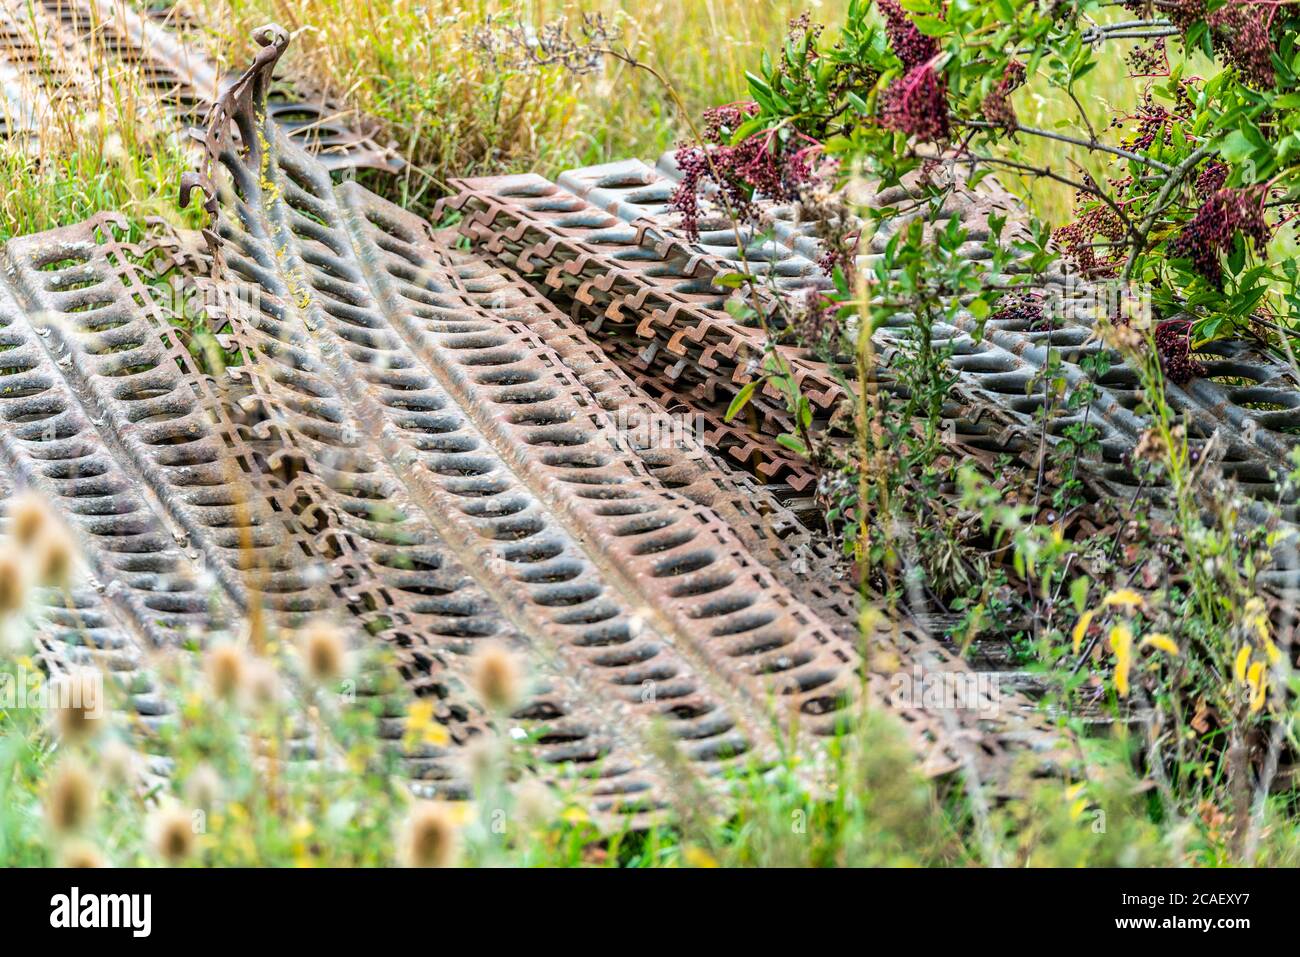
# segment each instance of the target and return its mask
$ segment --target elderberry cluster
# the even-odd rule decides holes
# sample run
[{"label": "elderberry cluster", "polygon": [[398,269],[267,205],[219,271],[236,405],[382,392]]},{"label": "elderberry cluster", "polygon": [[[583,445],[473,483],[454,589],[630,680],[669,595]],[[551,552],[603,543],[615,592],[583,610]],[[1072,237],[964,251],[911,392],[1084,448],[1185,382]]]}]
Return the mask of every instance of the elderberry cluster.
[{"label": "elderberry cluster", "polygon": [[903,65],[905,72],[885,89],[880,98],[880,123],[884,128],[894,130],[923,141],[941,142],[948,139],[950,127],[948,112],[946,83],[932,63],[940,51],[936,39],[923,34],[910,19],[896,0],[879,0],[878,6],[886,21],[886,32],[891,49]]},{"label": "elderberry cluster", "polygon": [[1004,69],[1002,77],[982,102],[981,109],[986,121],[1000,128],[1008,134],[1013,133],[1018,129],[1018,119],[1010,100],[1010,94],[1024,84],[1026,77],[1026,66],[1018,60],[1011,60]]},{"label": "elderberry cluster", "polygon": [[907,73],[932,59],[939,53],[938,40],[922,33],[906,14],[897,0],[878,0],[878,8],[886,20],[886,32],[891,50],[899,59]]},{"label": "elderberry cluster", "polygon": [[1168,58],[1165,39],[1161,37],[1153,41],[1150,46],[1136,45],[1126,57],[1130,78],[1166,76],[1170,75],[1170,66]]},{"label": "elderberry cluster", "polygon": [[1098,202],[1091,194],[1079,191],[1075,203],[1076,221],[1054,230],[1053,239],[1067,260],[1073,264],[1084,278],[1099,278],[1114,277],[1121,257],[1121,241],[1125,234],[1124,223],[1109,206]]},{"label": "elderberry cluster", "polygon": [[1271,239],[1271,229],[1264,218],[1263,189],[1258,187],[1242,189],[1223,188],[1212,193],[1192,218],[1168,245],[1169,256],[1189,259],[1194,270],[1218,288],[1222,288],[1223,280],[1221,256],[1230,250],[1233,238],[1239,232],[1254,244],[1257,250],[1262,250]]},{"label": "elderberry cluster", "polygon": [[1230,2],[1209,14],[1206,19],[1210,27],[1215,52],[1236,68],[1248,84],[1261,88],[1272,87],[1276,81],[1272,61],[1272,46],[1267,17],[1272,16],[1264,10],[1264,5],[1230,0]]},{"label": "elderberry cluster", "polygon": [[1191,322],[1185,319],[1171,319],[1159,323],[1156,327],[1154,336],[1156,348],[1163,373],[1167,379],[1177,384],[1183,384],[1196,377],[1205,375],[1205,368],[1202,363],[1192,357],[1190,336]]},{"label": "elderberry cluster", "polygon": [[1270,23],[1278,3],[1254,2],[1250,0],[1230,0],[1213,11],[1207,10],[1207,0],[1161,0],[1157,5],[1148,0],[1128,0],[1124,6],[1147,17],[1157,15],[1166,19],[1186,38],[1191,28],[1200,21],[1207,24],[1212,47],[1216,55],[1237,69],[1245,82],[1259,88],[1272,87],[1276,80],[1272,64],[1273,41],[1270,35]]},{"label": "elderberry cluster", "polygon": [[735,127],[754,111],[748,105],[715,108],[705,113],[705,142],[702,146],[681,146],[674,155],[682,177],[671,201],[671,206],[682,214],[682,228],[690,241],[699,239],[702,189],[707,181],[715,184],[728,208],[742,222],[757,223],[758,209],[754,201],[756,196],[790,203],[798,198],[801,187],[813,177],[810,156],[817,152],[815,145],[798,150],[788,142],[781,142],[772,131],[761,131],[734,145],[726,143]]},{"label": "elderberry cluster", "polygon": [[901,78],[893,82],[882,94],[880,100],[880,122],[883,127],[903,133],[922,141],[940,142],[948,139],[950,127],[948,112],[946,83],[930,64],[925,63],[914,68]]},{"label": "elderberry cluster", "polygon": [[989,317],[992,321],[1023,324],[1026,330],[1035,332],[1052,330],[1054,324],[1051,317],[1045,308],[1042,294],[1034,291],[1010,293],[1005,295],[998,301],[996,310]]},{"label": "elderberry cluster", "polygon": [[[1132,135],[1123,142],[1127,149],[1138,151],[1148,150],[1170,126],[1172,121],[1182,117],[1176,117],[1161,105],[1155,103],[1149,95],[1137,109],[1136,115],[1131,118],[1136,119],[1136,127]],[[1121,120],[1117,118],[1112,125],[1119,125]]]},{"label": "elderberry cluster", "polygon": [[1229,168],[1226,164],[1216,160],[1210,160],[1198,174],[1193,186],[1195,192],[1203,201],[1208,199],[1215,193],[1222,189],[1229,173]]}]

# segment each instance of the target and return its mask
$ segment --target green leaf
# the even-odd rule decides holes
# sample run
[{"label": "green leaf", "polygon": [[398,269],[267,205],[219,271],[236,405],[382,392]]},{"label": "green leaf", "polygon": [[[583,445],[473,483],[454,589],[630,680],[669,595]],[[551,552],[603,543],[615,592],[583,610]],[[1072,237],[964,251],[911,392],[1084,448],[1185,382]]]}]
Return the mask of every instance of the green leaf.
[{"label": "green leaf", "polygon": [[935,37],[942,36],[949,30],[949,25],[943,20],[936,17],[921,15],[916,15],[911,18],[913,23],[922,34]]},{"label": "green leaf", "polygon": [[753,309],[746,303],[742,300],[734,297],[726,300],[724,304],[725,311],[733,318],[742,322],[750,318],[753,313]]},{"label": "green leaf", "polygon": [[761,379],[754,379],[744,385],[730,403],[723,419],[729,422],[738,414],[751,399],[755,390],[760,383]]},{"label": "green leaf", "polygon": [[741,272],[730,272],[717,275],[711,281],[713,285],[724,288],[729,288],[734,289],[739,288],[752,278],[746,274]]},{"label": "green leaf", "polygon": [[1255,147],[1241,130],[1234,130],[1223,140],[1219,151],[1223,160],[1230,164],[1242,163],[1253,154]]},{"label": "green leaf", "polygon": [[807,450],[803,443],[798,437],[788,434],[782,434],[775,439],[779,445],[803,457],[807,457]]}]

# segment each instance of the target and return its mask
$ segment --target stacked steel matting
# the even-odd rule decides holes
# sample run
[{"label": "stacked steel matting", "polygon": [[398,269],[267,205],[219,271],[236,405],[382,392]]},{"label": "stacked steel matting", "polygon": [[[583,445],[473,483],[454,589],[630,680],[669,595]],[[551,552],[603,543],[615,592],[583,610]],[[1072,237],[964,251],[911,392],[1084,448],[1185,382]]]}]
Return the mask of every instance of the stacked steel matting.
[{"label": "stacked steel matting", "polygon": [[[662,770],[647,744],[661,725],[702,773],[715,778],[739,761],[772,759],[785,733],[817,738],[841,728],[863,690],[875,704],[891,700],[888,677],[901,660],[940,670],[963,666],[912,624],[883,624],[871,640],[872,664],[862,663],[853,590],[827,581],[817,562],[788,560],[802,533],[776,502],[714,466],[698,443],[648,451],[626,447],[615,413],[655,408],[569,317],[514,278],[439,240],[430,227],[353,183],[334,184],[327,171],[273,126],[260,124],[255,96],[231,110],[241,136],[227,139],[214,178],[224,184],[218,233],[226,268],[259,290],[259,307],[230,317],[251,386],[314,482],[309,496],[371,556],[364,581],[407,639],[453,676],[484,637],[509,642],[529,657],[541,678],[555,761],[592,761],[611,800],[658,800]],[[1024,743],[1044,751],[1054,743],[1023,700],[1010,694],[995,720],[903,708],[932,769],[968,760],[993,777]]]},{"label": "stacked steel matting", "polygon": [[[649,389],[716,412],[715,441],[739,462],[757,462],[758,475],[786,478],[796,489],[808,483],[811,474],[770,440],[793,427],[785,396],[769,381],[757,406],[765,443],[740,425],[728,426],[718,414],[745,383],[763,372],[760,361],[766,340],[760,329],[744,326],[723,308],[728,297],[745,294],[712,282],[721,274],[742,270],[772,278],[771,287],[786,292],[826,284],[816,264],[822,250],[786,207],[771,207],[765,231],[744,230],[745,254],[739,256],[734,226],[705,229],[698,244],[687,243],[668,204],[677,180],[670,156],[653,167],[635,160],[570,171],[553,183],[533,174],[461,181],[444,208],[464,214],[459,230],[479,247],[566,301],[608,350],[645,370]],[[1095,334],[1089,288],[1053,273],[1043,280],[1062,291],[1063,315],[1054,328],[1033,329],[1028,321],[989,319],[977,340],[975,317],[966,311],[935,329],[936,339],[953,346],[952,368],[958,375],[951,435],[956,443],[992,450],[1036,447],[1043,424],[1036,416],[1047,400],[1042,379],[1050,348],[1059,351],[1069,389],[1077,389],[1088,379],[1079,362],[1106,347]],[[1168,384],[1168,400],[1184,418],[1193,441],[1206,442],[1214,434],[1223,472],[1259,501],[1275,500],[1300,428],[1295,375],[1290,366],[1235,342],[1207,345],[1206,375],[1183,386]],[[1137,376],[1115,353],[1110,371],[1097,382],[1097,399],[1088,407],[1052,416],[1046,427],[1054,437],[1078,422],[1096,427],[1103,454],[1090,470],[1105,489],[1120,493],[1136,484],[1125,461],[1143,431]],[[986,259],[987,218],[992,211],[1017,219],[1015,201],[985,180],[973,189],[956,187],[940,210],[917,211],[940,222],[961,216],[970,237],[963,255]],[[817,413],[814,428],[822,430],[845,392],[852,366],[829,367],[790,345],[779,347]],[[911,320],[902,314],[879,337],[886,373],[890,349],[899,347]],[[882,252],[889,235],[882,231],[863,254],[868,263]],[[874,197],[882,205],[907,198],[901,189]],[[1282,513],[1294,519],[1294,504],[1286,502]]]},{"label": "stacked steel matting", "polygon": [[[38,130],[57,121],[56,108],[67,107],[73,114],[88,107],[92,114],[105,107],[153,110],[174,119],[180,128],[200,123],[231,79],[224,77],[211,59],[174,29],[175,18],[150,17],[125,0],[0,0],[0,85],[4,93],[4,125],[0,131]],[[264,109],[277,123],[332,170],[371,168],[393,172],[403,165],[395,152],[376,143],[364,120],[321,97],[307,98],[280,84],[268,92]],[[114,89],[126,90],[128,103],[114,103]],[[115,78],[97,70],[97,66],[121,71]]]},{"label": "stacked steel matting", "polygon": [[[456,210],[471,249],[333,172],[349,166],[393,167],[392,156],[270,80],[287,36],[266,28],[256,66],[229,84],[166,24],[113,0],[1,0],[0,73],[12,123],[39,127],[66,96],[94,95],[91,48],[143,76],[155,102],[185,124],[210,115],[198,185],[218,218],[202,240],[159,227],[133,245],[114,216],[7,243],[0,252],[0,494],[34,486],[59,505],[85,549],[85,567],[67,594],[46,596],[37,610],[39,644],[52,672],[85,663],[116,675],[132,722],[145,737],[174,707],[151,663],[156,649],[232,636],[252,616],[287,629],[324,614],[344,622],[354,644],[389,646],[410,689],[434,703],[452,741],[402,753],[408,775],[436,794],[465,794],[463,749],[495,722],[466,680],[470,656],[488,640],[506,643],[528,661],[532,686],[504,732],[529,737],[541,772],[576,789],[600,812],[640,813],[663,805],[674,773],[655,743],[666,735],[704,781],[723,783],[731,770],[776,762],[789,739],[816,748],[866,706],[888,706],[903,719],[929,772],[961,768],[1001,790],[1020,756],[1040,769],[1063,743],[1029,702],[1004,688],[991,709],[926,707],[923,693],[901,699],[891,679],[914,669],[970,677],[969,667],[912,618],[860,616],[859,595],[834,556],[777,497],[811,492],[818,473],[776,441],[794,428],[786,397],[770,380],[736,422],[725,421],[727,405],[763,368],[769,336],[729,314],[720,274],[748,270],[771,277],[759,305],[825,285],[817,240],[784,209],[772,206],[763,235],[719,223],[689,244],[667,205],[678,178],[672,163],[627,162],[567,172],[554,183],[533,175],[462,181],[441,212]],[[1083,383],[1082,358],[1101,349],[1081,294],[1052,329],[990,319],[978,338],[969,313],[935,329],[954,348],[951,451],[983,461],[1007,451],[1031,455],[1041,436],[1085,420],[1099,429],[1103,456],[1089,467],[1094,492],[1133,491],[1125,459],[1143,431],[1135,374],[1116,360],[1089,408],[1042,419],[1042,373],[1056,348],[1071,387]],[[1235,345],[1218,347],[1206,377],[1168,391],[1197,442],[1214,441],[1223,471],[1261,501],[1273,499],[1300,421],[1290,369]],[[854,388],[853,368],[783,344],[779,348],[824,435]],[[171,299],[156,294],[171,279],[201,296],[232,365],[201,367]],[[986,182],[953,189],[935,220],[961,217],[978,260],[992,210],[1017,218],[1013,202]],[[648,442],[632,426],[677,411],[704,417],[706,433]],[[882,384],[910,323],[903,316],[879,334]],[[392,703],[383,733],[399,749],[404,717]],[[862,255],[880,255],[883,233]]]},{"label": "stacked steel matting", "polygon": [[[889,679],[904,668],[967,675],[966,666],[912,621],[884,619],[861,641],[855,587],[834,577],[836,562],[765,488],[713,460],[710,438],[645,445],[628,433],[629,418],[657,416],[663,408],[568,316],[521,279],[439,237],[430,226],[351,182],[340,183],[264,110],[271,71],[285,39],[277,30],[250,87],[217,98],[233,127],[205,140],[216,147],[204,179],[220,197],[220,216],[207,245],[162,229],[147,243],[128,244],[114,216],[6,244],[0,295],[0,335],[6,344],[0,439],[8,490],[33,486],[59,504],[87,552],[72,607],[53,600],[40,612],[42,644],[53,671],[79,661],[120,675],[136,722],[166,718],[169,695],[149,674],[152,649],[229,634],[252,614],[286,629],[323,614],[344,620],[354,642],[387,644],[414,693],[432,700],[452,742],[403,754],[409,775],[439,794],[465,793],[462,751],[492,720],[465,680],[471,654],[489,640],[507,643],[528,661],[533,686],[504,731],[525,731],[543,772],[580,790],[598,811],[637,813],[663,805],[671,770],[653,744],[666,734],[703,779],[721,784],[731,770],[776,762],[790,738],[814,749],[866,706],[888,705],[902,717],[929,772],[963,767],[996,789],[1008,786],[1018,755],[1040,768],[1060,742],[1027,700],[1006,691],[984,712],[900,700]],[[216,303],[209,316],[236,363],[224,369],[201,368],[159,282],[172,273]],[[384,731],[397,748],[403,719],[395,707]]]}]

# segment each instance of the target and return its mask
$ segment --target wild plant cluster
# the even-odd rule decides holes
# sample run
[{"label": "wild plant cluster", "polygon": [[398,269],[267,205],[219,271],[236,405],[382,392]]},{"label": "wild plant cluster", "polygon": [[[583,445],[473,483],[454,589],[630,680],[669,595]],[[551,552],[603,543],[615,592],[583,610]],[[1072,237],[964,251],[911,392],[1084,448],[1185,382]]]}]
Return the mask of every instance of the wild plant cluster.
[{"label": "wild plant cluster", "polygon": [[[827,285],[771,326],[771,343],[806,347],[844,375],[853,406],[818,435],[786,437],[824,469],[818,492],[865,585],[916,613],[949,616],[951,639],[969,652],[999,633],[1042,679],[1040,690],[1080,733],[1103,719],[1135,747],[1135,764],[1152,788],[1151,819],[1165,827],[1194,826],[1215,860],[1252,860],[1275,812],[1290,821],[1294,797],[1286,770],[1297,747],[1290,600],[1264,581],[1286,580],[1295,544],[1276,507],[1247,498],[1217,469],[1224,437],[1190,432],[1166,398],[1171,384],[1190,389],[1205,375],[1208,343],[1232,339],[1291,364],[1300,306],[1289,227],[1300,199],[1300,153],[1295,149],[1299,14],[1292,5],[1256,0],[993,0],[984,4],[927,0],[853,0],[837,31],[796,20],[785,44],[748,76],[751,97],[708,115],[705,136],[678,149],[685,175],[675,200],[689,231],[712,202],[758,233],[768,229],[761,200],[797,204],[802,220],[827,246]],[[1052,344],[1033,384],[1037,439],[982,463],[966,461],[942,431],[958,398],[952,360],[957,322],[978,342],[990,317],[1047,333],[1061,324],[1043,283],[1062,278],[1120,290],[1094,305],[1093,336],[1106,347],[1079,355]],[[1123,462],[1137,488],[1128,502],[1101,495],[1090,478],[1107,469],[1090,407],[1103,383],[1116,382],[1115,355],[1127,364],[1147,430]],[[1050,225],[993,211],[979,233],[943,211],[956,193],[976,192],[989,175],[1009,183],[1049,182],[1074,194],[1073,218]],[[1124,71],[1140,100],[1130,112],[1083,93],[1098,67]],[[1027,120],[1036,97],[1068,100],[1068,119],[1044,129]],[[1293,500],[1295,475],[1274,474],[1278,503]],[[877,351],[882,330],[899,346],[886,364]],[[1034,140],[1050,146],[1048,163],[1030,160]],[[1068,362],[1086,374],[1081,384],[1064,373]],[[786,379],[776,357],[765,374]],[[743,282],[764,283],[756,269]]]},{"label": "wild plant cluster", "polygon": [[[397,753],[379,732],[395,714],[341,701],[340,684],[394,669],[353,659],[329,622],[175,649],[151,662],[174,692],[173,716],[151,728],[120,717],[131,689],[106,685],[108,720],[88,720],[83,707],[42,711],[0,704],[0,864],[486,864],[691,865],[1295,863],[1296,853],[1294,618],[1285,583],[1300,561],[1280,507],[1294,499],[1300,472],[1275,476],[1278,503],[1247,499],[1222,470],[1223,438],[1195,433],[1167,400],[1169,386],[1192,387],[1207,374],[1207,344],[1232,339],[1292,362],[1300,286],[1288,228],[1300,196],[1298,8],[1272,0],[850,0],[837,25],[800,17],[746,77],[747,97],[711,109],[676,154],[683,177],[674,201],[689,236],[716,214],[754,235],[766,231],[771,203],[789,204],[824,247],[824,286],[769,313],[740,296],[727,307],[769,337],[760,375],[786,395],[794,427],[779,443],[816,464],[825,529],[844,546],[871,606],[929,621],[970,657],[1008,653],[1079,750],[1061,777],[1025,782],[1021,798],[980,810],[966,785],[922,781],[886,716],[866,709],[827,748],[827,788],[811,789],[797,756],[731,780],[725,813],[681,775],[669,792],[672,818],[635,831],[599,826],[562,789],[519,786],[530,763],[527,743],[496,736],[467,751],[468,802],[425,802],[399,774]],[[367,32],[320,0],[290,0],[287,7],[320,27],[303,38],[304,60],[363,98],[401,136],[414,170],[491,171],[571,138],[575,110],[564,71],[576,72],[642,119],[639,72],[652,75],[655,107],[683,106],[638,32],[592,17],[572,29],[463,30],[465,17],[435,22],[427,7],[370,9]],[[1120,284],[1092,319],[1104,347],[1077,358],[1055,344],[1029,390],[1036,429],[1026,444],[976,455],[948,433],[958,393],[953,328],[973,316],[976,342],[990,319],[1049,334],[1064,322],[1045,277]],[[27,612],[33,602],[62,601],[77,563],[53,516],[32,502],[10,507],[17,551],[0,553],[0,679],[45,681]],[[1095,477],[1108,466],[1090,407],[1116,376],[1132,384],[1146,429],[1121,464],[1136,482],[1131,499],[1101,496]],[[1051,183],[1074,198],[1070,217],[1057,223],[991,211],[978,232],[944,208],[992,175],[1008,184]],[[817,422],[780,345],[806,350],[840,373],[849,399],[828,424]],[[478,695],[505,719],[524,679],[510,658],[495,650],[474,665]],[[441,747],[445,733],[425,704],[405,701],[399,719],[404,750]],[[1120,70],[1139,95],[1132,110],[1086,92],[1100,70]],[[1039,125],[1032,105],[1042,96],[1068,102],[1068,120]],[[758,288],[767,280],[746,268],[725,283]],[[760,383],[741,388],[727,415],[739,415]],[[437,189],[408,175],[404,201]],[[470,39],[444,51],[452,32]]]}]

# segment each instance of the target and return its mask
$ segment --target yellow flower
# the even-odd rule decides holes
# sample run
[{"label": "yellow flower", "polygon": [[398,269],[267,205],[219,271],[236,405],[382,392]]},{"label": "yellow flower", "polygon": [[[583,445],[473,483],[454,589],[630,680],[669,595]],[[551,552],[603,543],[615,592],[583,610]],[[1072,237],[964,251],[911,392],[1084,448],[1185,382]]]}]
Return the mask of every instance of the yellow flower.
[{"label": "yellow flower", "polygon": [[1266,606],[1261,598],[1253,597],[1247,601],[1244,609],[1245,621],[1258,635],[1262,641],[1268,641],[1270,636],[1270,625]]},{"label": "yellow flower", "polygon": [[403,743],[409,748],[419,743],[437,746],[444,746],[450,742],[450,736],[445,727],[434,719],[434,706],[432,701],[418,700],[409,707]]},{"label": "yellow flower", "polygon": [[1127,697],[1129,689],[1129,670],[1131,663],[1131,656],[1133,637],[1131,630],[1127,625],[1121,624],[1111,629],[1110,636],[1110,642],[1116,658],[1115,675],[1116,690],[1121,697]]},{"label": "yellow flower", "polygon": [[718,868],[718,863],[714,857],[703,849],[689,844],[683,851],[683,858],[688,865],[695,868]]},{"label": "yellow flower", "polygon": [[581,824],[586,823],[590,820],[587,814],[582,808],[575,806],[571,806],[562,811],[561,818],[566,822],[572,824]]},{"label": "yellow flower", "polygon": [[1072,632],[1072,641],[1073,653],[1077,655],[1079,653],[1082,642],[1095,614],[1093,610],[1088,610],[1083,613],[1078,620]]},{"label": "yellow flower", "polygon": [[1275,644],[1269,639],[1264,639],[1264,649],[1270,666],[1275,666],[1281,658],[1281,653]]},{"label": "yellow flower", "polygon": [[1238,683],[1246,681],[1246,671],[1251,655],[1251,649],[1248,643],[1243,643],[1237,654],[1234,664],[1234,677]]},{"label": "yellow flower", "polygon": [[1144,638],[1141,643],[1141,647],[1154,647],[1172,656],[1180,656],[1180,651],[1176,643],[1171,639],[1169,635],[1162,633],[1153,633]]},{"label": "yellow flower", "polygon": [[1089,805],[1088,799],[1084,793],[1086,785],[1085,781],[1065,788],[1065,796],[1070,805],[1069,814],[1072,821],[1078,820]]},{"label": "yellow flower", "polygon": [[1247,677],[1247,683],[1251,689],[1250,712],[1255,713],[1261,709],[1265,701],[1267,690],[1267,681],[1263,663],[1257,661],[1251,665]]},{"label": "yellow flower", "polygon": [[1110,593],[1103,600],[1103,607],[1121,607],[1127,610],[1131,610],[1144,607],[1146,602],[1143,597],[1135,591],[1130,589],[1121,589]]}]

